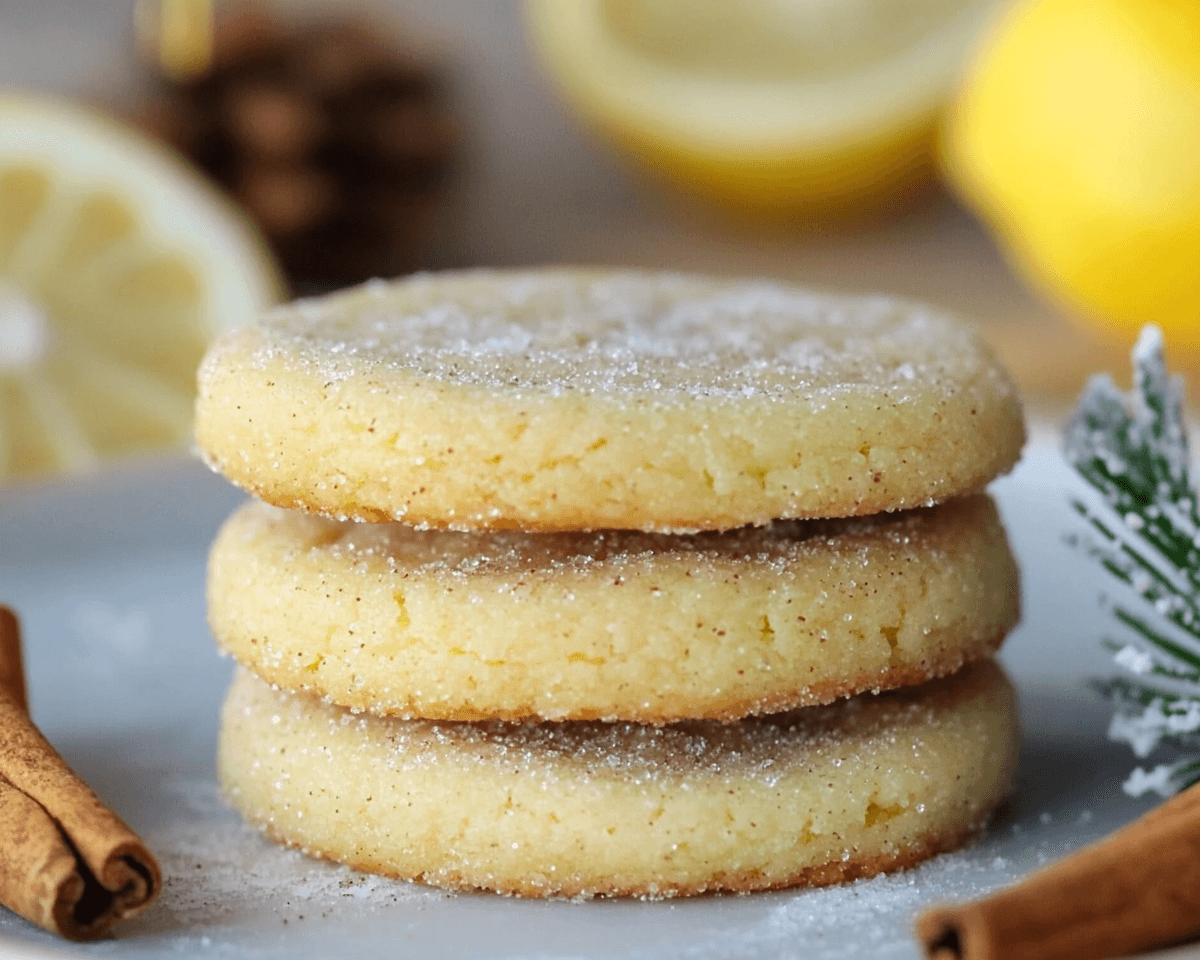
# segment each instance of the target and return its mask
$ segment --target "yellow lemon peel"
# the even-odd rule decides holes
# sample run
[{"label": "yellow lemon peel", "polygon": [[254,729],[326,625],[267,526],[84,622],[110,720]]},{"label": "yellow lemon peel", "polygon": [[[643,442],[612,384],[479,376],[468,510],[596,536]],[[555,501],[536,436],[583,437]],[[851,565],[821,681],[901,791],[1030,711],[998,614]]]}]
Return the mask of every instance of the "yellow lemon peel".
[{"label": "yellow lemon peel", "polygon": [[944,163],[952,182],[998,236],[1017,271],[1038,288],[1113,339],[1131,343],[1143,322],[1159,323],[1173,344],[1195,346],[1200,340],[1200,62],[1200,4],[1178,0],[1032,0],[1010,8],[984,42],[958,101],[949,113],[944,142]]},{"label": "yellow lemon peel", "polygon": [[930,167],[935,121],[950,94],[963,59],[991,7],[991,0],[828,0],[799,4],[762,0],[731,4],[718,0],[526,0],[528,27],[548,71],[582,119],[617,149],[686,190],[757,215],[783,217],[861,207],[923,179]]}]

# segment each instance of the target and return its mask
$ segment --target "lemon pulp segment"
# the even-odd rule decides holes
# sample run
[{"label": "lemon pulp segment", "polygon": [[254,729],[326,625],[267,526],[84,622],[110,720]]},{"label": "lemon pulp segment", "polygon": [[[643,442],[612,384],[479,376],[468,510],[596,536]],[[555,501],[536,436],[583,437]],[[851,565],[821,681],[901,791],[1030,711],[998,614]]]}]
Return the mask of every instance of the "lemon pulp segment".
[{"label": "lemon pulp segment", "polygon": [[88,469],[105,456],[186,443],[190,437],[195,370],[209,340],[221,327],[246,321],[255,310],[275,300],[283,286],[263,249],[217,194],[192,177],[181,162],[114,124],[56,101],[0,96],[0,476]]}]

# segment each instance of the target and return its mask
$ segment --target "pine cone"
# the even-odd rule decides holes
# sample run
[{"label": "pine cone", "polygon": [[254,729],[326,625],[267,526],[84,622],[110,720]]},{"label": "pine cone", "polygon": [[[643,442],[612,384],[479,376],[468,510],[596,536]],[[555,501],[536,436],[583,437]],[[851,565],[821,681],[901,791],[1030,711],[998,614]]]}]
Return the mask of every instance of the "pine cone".
[{"label": "pine cone", "polygon": [[294,286],[303,289],[342,286],[376,276],[390,276],[416,269],[447,181],[457,128],[442,105],[440,85],[422,64],[389,46],[379,34],[350,21],[286,27],[259,12],[243,12],[218,24],[212,67],[202,74],[180,82],[162,81],[162,93],[147,110],[145,125],[192,159],[241,203],[272,244]]}]

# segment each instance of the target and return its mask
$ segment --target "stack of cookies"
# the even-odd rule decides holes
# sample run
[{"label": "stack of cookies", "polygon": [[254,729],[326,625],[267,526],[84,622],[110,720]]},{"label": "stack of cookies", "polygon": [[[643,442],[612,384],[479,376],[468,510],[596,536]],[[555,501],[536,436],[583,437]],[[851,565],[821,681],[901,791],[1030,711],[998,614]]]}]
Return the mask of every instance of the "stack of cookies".
[{"label": "stack of cookies", "polygon": [[452,273],[370,285],[281,308],[217,341],[201,367],[196,439],[209,464],[257,496],[226,522],[210,554],[209,619],[218,642],[241,663],[224,708],[218,769],[232,803],[275,839],[359,868],[449,887],[477,887],[528,895],[669,895],[837,882],[911,864],[968,838],[1005,794],[1015,767],[1015,697],[991,655],[1018,618],[1017,571],[993,505],[979,490],[1015,462],[1024,438],[1021,411],[1009,380],[970,328],[927,308],[878,298],[832,297],[789,287],[656,274],[536,271]]}]

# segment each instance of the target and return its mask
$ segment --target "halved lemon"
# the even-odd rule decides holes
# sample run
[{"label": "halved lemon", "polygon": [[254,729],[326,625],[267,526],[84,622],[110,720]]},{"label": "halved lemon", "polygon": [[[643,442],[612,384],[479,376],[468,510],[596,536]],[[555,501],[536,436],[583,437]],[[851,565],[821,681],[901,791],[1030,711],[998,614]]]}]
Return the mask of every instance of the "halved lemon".
[{"label": "halved lemon", "polygon": [[530,31],[550,73],[582,118],[621,152],[638,159],[685,189],[757,214],[784,215],[858,206],[924,178],[930,171],[936,119],[953,88],[965,56],[995,3],[991,0],[617,0],[525,0]]},{"label": "halved lemon", "polygon": [[219,329],[244,322],[258,309],[280,298],[285,288],[267,248],[227,200],[170,152],[112,120],[59,100],[14,94],[0,94],[0,476],[83,470],[108,456],[189,442],[196,368],[208,342]]}]

